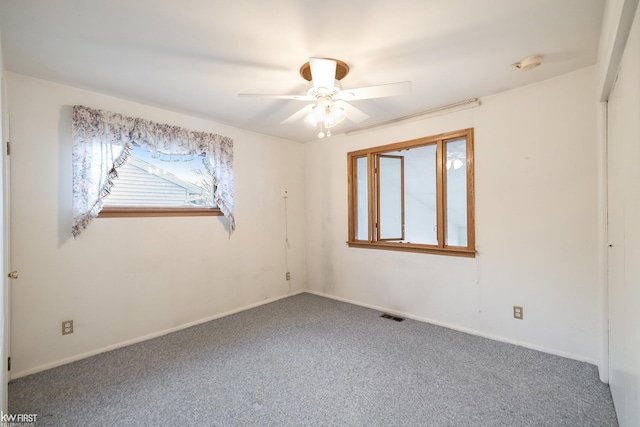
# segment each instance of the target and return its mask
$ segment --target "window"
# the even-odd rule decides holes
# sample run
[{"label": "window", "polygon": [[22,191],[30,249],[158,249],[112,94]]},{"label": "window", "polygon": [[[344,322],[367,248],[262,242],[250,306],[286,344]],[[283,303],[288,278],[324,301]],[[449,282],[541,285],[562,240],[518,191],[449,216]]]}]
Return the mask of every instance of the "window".
[{"label": "window", "polygon": [[349,246],[356,247],[408,251],[474,257],[475,251],[473,164],[473,128],[440,135],[386,145],[348,153],[349,232],[348,241]]},{"label": "window", "polygon": [[[233,177],[233,139],[212,133],[191,130],[174,125],[158,123],[141,118],[129,117],[116,113],[75,105],[72,114],[72,129],[73,141],[72,158],[73,180],[72,235],[77,238],[98,215],[113,216],[223,215],[228,219],[230,232],[235,231]],[[181,165],[169,166],[172,160],[190,160],[199,159],[200,163],[193,167],[186,162]],[[119,190],[114,183],[121,172],[125,175]],[[160,185],[154,197],[148,198],[155,184]],[[109,195],[112,206],[103,211],[104,204]],[[188,175],[192,173],[201,179],[192,180]],[[128,190],[135,189],[133,194],[126,194],[128,180]],[[135,184],[136,175],[143,180]],[[132,154],[134,160],[128,162]]]},{"label": "window", "polygon": [[135,216],[167,216],[222,215],[214,201],[214,187],[212,175],[208,171],[210,160],[202,155],[158,155],[132,143],[128,158],[125,163],[116,170],[117,176],[114,180],[114,185],[104,199],[104,206],[98,217]]}]

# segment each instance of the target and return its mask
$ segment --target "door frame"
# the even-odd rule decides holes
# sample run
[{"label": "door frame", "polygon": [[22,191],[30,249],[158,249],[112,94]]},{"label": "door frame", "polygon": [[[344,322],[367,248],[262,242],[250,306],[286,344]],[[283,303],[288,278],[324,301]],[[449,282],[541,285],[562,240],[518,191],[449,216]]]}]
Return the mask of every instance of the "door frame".
[{"label": "door frame", "polygon": [[8,383],[10,379],[9,365],[10,347],[10,294],[11,280],[8,276],[11,267],[10,262],[10,184],[9,149],[8,145],[10,140],[7,88],[4,70],[0,70],[1,75],[0,82],[0,135],[3,141],[0,145],[2,152],[0,164],[0,183],[2,206],[0,210],[0,238],[2,245],[0,252],[1,263],[0,272],[0,278],[2,285],[2,291],[0,295],[0,305],[2,312],[0,319],[1,325],[0,330],[1,336],[0,361],[2,367],[0,371],[1,378],[0,399],[1,408],[4,413],[8,413]]}]

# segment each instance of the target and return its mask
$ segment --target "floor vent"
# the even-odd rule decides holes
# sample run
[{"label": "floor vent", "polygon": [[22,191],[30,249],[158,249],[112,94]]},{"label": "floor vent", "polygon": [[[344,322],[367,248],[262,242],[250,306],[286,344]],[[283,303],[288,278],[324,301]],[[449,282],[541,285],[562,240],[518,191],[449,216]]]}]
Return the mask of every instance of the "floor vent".
[{"label": "floor vent", "polygon": [[385,313],[384,313],[380,315],[380,317],[393,320],[398,322],[402,322],[404,319],[405,318],[400,317]]}]

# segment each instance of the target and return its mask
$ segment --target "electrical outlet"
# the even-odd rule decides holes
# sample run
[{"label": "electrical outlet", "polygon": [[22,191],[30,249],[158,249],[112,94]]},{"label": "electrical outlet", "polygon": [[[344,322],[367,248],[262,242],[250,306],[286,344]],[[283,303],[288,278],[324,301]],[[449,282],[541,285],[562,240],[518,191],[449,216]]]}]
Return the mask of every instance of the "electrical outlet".
[{"label": "electrical outlet", "polygon": [[521,306],[513,306],[513,316],[516,320],[517,319],[523,320],[523,307]]},{"label": "electrical outlet", "polygon": [[288,189],[286,188],[282,188],[281,191],[281,197],[283,198],[287,198],[288,196]]},{"label": "electrical outlet", "polygon": [[62,335],[72,334],[73,332],[73,320],[62,321]]},{"label": "electrical outlet", "polygon": [[287,281],[291,280],[291,276],[290,272],[286,272],[286,279]]}]

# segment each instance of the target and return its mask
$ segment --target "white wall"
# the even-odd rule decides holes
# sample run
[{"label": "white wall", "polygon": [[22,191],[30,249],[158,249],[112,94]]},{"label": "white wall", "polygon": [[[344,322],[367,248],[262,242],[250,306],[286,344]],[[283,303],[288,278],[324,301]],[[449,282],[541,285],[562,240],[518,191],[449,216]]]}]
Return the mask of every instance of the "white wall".
[{"label": "white wall", "polygon": [[[598,330],[599,286],[597,279],[597,211],[595,66],[550,80],[485,98],[478,108],[350,136],[343,135],[305,145],[307,284],[312,291],[566,356],[595,363],[600,357],[600,343],[593,333]],[[355,248],[347,248],[347,195],[346,152],[461,129],[475,127],[475,173],[477,258],[467,258]],[[512,305],[524,306],[524,321],[512,318]]]},{"label": "white wall", "polygon": [[[302,171],[303,145],[221,125],[213,122],[7,72],[12,139],[11,209],[13,267],[20,270],[20,278],[13,285],[12,308],[12,377],[18,377],[99,351],[282,296],[305,288]],[[237,230],[229,238],[226,219],[220,217],[96,219],[83,234],[74,240],[71,236],[71,107],[75,103],[193,129],[218,133],[234,139],[235,206]],[[283,187],[288,187],[289,265],[292,281],[285,281],[285,205],[280,193]],[[61,321],[73,318],[75,330],[72,335],[61,337]]]},{"label": "white wall", "polygon": [[622,58],[617,81],[609,97],[608,133],[609,161],[608,167],[609,185],[609,242],[612,246],[609,250],[609,375],[610,387],[621,426],[640,426],[640,313],[638,309],[640,302],[640,185],[640,69],[640,7],[635,14],[635,19]]}]

